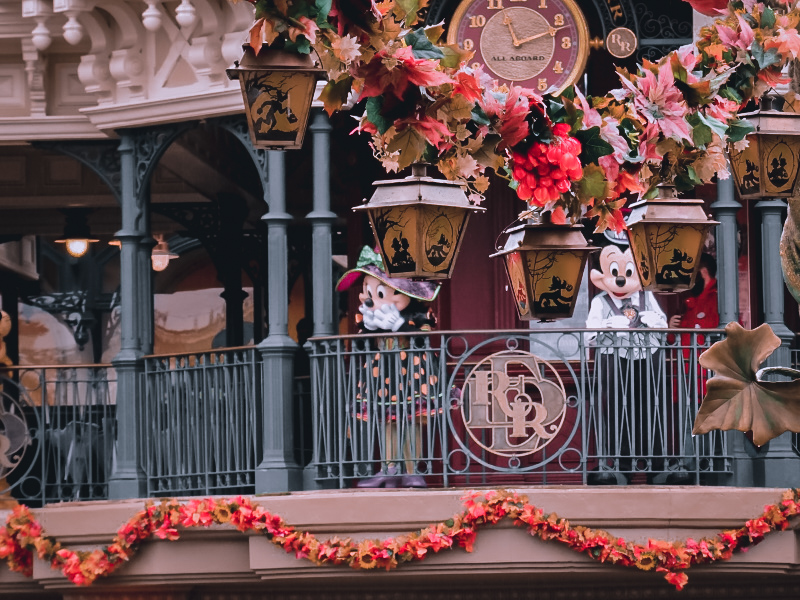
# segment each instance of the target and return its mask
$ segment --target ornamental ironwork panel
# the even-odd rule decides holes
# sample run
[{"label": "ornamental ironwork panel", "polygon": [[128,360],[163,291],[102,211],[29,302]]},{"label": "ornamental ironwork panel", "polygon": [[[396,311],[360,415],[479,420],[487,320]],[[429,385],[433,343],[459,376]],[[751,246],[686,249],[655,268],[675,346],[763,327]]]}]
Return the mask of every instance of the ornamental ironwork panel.
[{"label": "ornamental ironwork panel", "polygon": [[669,332],[662,330],[553,330],[541,331],[413,333],[402,336],[372,334],[311,339],[313,454],[311,468],[319,482],[336,481],[341,488],[355,484],[393,487],[410,483],[434,486],[523,483],[536,484],[612,483],[604,476],[610,472],[619,483],[660,483],[669,478],[672,483],[718,483],[732,469],[725,438],[720,432],[691,437],[692,424],[709,375],[698,363],[698,355],[721,335],[715,331]]},{"label": "ornamental ironwork panel", "polygon": [[108,498],[107,484],[112,466],[115,424],[116,378],[113,368],[102,365],[78,365],[58,367],[12,367],[5,369],[7,376],[0,377],[0,494],[35,507],[48,503],[73,500],[99,500]]}]

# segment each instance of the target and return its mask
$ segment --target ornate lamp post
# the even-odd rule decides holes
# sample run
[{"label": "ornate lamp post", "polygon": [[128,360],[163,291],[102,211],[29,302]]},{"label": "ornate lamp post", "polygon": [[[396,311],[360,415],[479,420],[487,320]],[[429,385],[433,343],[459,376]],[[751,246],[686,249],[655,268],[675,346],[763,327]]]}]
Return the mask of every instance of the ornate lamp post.
[{"label": "ornate lamp post", "polygon": [[760,109],[756,112],[742,115],[755,126],[755,130],[747,136],[749,144],[745,150],[737,151],[731,147],[729,153],[735,180],[740,196],[745,199],[791,197],[800,171],[800,114],[779,110],[783,104],[783,98],[767,96],[762,100]]},{"label": "ornate lamp post", "polygon": [[377,188],[369,202],[353,209],[367,212],[385,268],[390,276],[418,279],[450,279],[465,229],[471,213],[486,210],[470,203],[461,184],[426,176],[425,164],[412,165],[412,174],[404,179],[375,181]]},{"label": "ornate lamp post", "polygon": [[679,199],[673,185],[660,184],[656,198],[635,203],[631,208],[631,213],[628,219],[628,235],[642,285],[645,290],[667,292],[689,289],[693,286],[706,236],[710,228],[719,223],[709,219],[704,210],[702,199]]},{"label": "ornate lamp post", "polygon": [[225,72],[231,80],[238,79],[241,85],[247,119],[253,145],[258,148],[275,149],[298,149],[302,146],[312,102],[316,81],[324,77],[325,72],[310,56],[266,47],[256,54],[251,46],[245,44],[243,58]]},{"label": "ornate lamp post", "polygon": [[503,256],[519,319],[548,321],[572,316],[576,303],[586,261],[590,253],[599,249],[588,245],[579,226],[553,224],[537,215],[531,222],[511,227],[505,231],[508,235],[503,248],[491,256]]}]

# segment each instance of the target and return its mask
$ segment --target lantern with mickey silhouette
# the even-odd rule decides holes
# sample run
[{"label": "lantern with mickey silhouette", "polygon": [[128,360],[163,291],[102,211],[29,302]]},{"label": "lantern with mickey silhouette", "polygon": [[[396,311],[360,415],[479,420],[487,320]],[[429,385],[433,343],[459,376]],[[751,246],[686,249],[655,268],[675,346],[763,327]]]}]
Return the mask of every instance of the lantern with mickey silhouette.
[{"label": "lantern with mickey silhouette", "polygon": [[508,228],[503,233],[508,234],[505,243],[492,257],[503,257],[516,308],[520,319],[547,321],[571,317],[574,310],[588,254],[598,249],[588,245],[579,226],[553,224],[547,214],[533,213],[529,222]]},{"label": "lantern with mickey silhouette", "polygon": [[470,202],[461,183],[427,177],[425,164],[415,164],[409,177],[403,179],[375,181],[376,190],[368,203],[353,209],[367,212],[387,274],[391,277],[434,280],[447,279],[451,276],[469,218],[472,213],[486,210]]},{"label": "lantern with mickey silhouette", "polygon": [[657,198],[640,201],[632,205],[628,221],[628,234],[636,268],[644,290],[650,291],[671,292],[689,289],[693,286],[699,267],[699,261],[709,229],[719,223],[709,219],[704,210],[703,201],[698,199],[679,199],[674,186],[666,184],[659,184]]},{"label": "lantern with mickey silhouette", "polygon": [[325,72],[311,56],[274,48],[263,47],[257,52],[249,45],[245,45],[242,59],[226,72],[230,80],[239,79],[244,100],[246,116],[253,146],[268,149],[300,149],[302,145],[312,104],[316,81],[325,77]]},{"label": "lantern with mickey silhouette", "polygon": [[756,199],[764,197],[792,197],[800,171],[800,114],[787,110],[783,110],[784,103],[783,98],[768,96],[762,99],[759,111],[748,114],[742,114],[754,127],[754,131],[745,138],[749,143],[746,148],[737,151],[733,145],[728,149],[735,182],[742,199]]}]

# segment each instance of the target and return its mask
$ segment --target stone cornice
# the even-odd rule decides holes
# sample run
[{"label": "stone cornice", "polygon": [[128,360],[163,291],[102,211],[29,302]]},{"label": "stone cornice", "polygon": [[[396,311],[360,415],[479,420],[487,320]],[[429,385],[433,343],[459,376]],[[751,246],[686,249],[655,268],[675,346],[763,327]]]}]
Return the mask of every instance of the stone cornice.
[{"label": "stone cornice", "polygon": [[4,144],[37,141],[77,140],[84,139],[103,139],[109,137],[93,125],[87,117],[80,115],[72,116],[53,116],[0,118],[0,144]]},{"label": "stone cornice", "polygon": [[239,87],[232,87],[218,91],[198,93],[194,95],[105,106],[88,107],[81,110],[97,129],[109,132],[118,129],[146,126],[182,121],[197,120],[240,113],[244,112],[242,95]]},{"label": "stone cornice", "polygon": [[[258,535],[244,535],[228,527],[182,531],[180,542],[146,541],[130,563],[108,579],[97,581],[92,591],[112,588],[135,592],[145,586],[192,585],[195,590],[232,583],[304,590],[315,588],[322,590],[354,585],[390,590],[407,585],[456,586],[510,585],[535,578],[537,585],[555,586],[566,581],[588,589],[569,598],[611,598],[596,591],[612,585],[665,589],[659,575],[599,563],[557,544],[531,538],[525,530],[505,522],[479,531],[474,553],[458,549],[438,554],[388,573],[355,571],[345,567],[317,567],[280,550]],[[604,529],[627,539],[643,542],[649,538],[675,540],[715,534],[722,529],[738,527],[779,499],[782,490],[702,487],[656,487],[632,486],[625,488],[524,488],[517,490],[546,512],[555,512],[574,523]],[[257,497],[253,500],[300,529],[322,537],[383,538],[409,532],[445,519],[462,510],[464,490],[344,490]],[[743,577],[751,584],[757,579],[774,584],[798,585],[800,578],[800,539],[796,531],[774,533],[748,552],[735,555],[731,561],[691,569],[687,590],[710,583],[731,585],[731,578]],[[109,543],[117,528],[144,506],[141,499],[115,502],[71,503],[51,506],[34,511],[48,533],[72,549],[88,549]],[[31,587],[73,594],[77,591],[62,575],[37,561]],[[0,568],[0,597],[7,597],[5,582],[19,590],[23,582]]]}]

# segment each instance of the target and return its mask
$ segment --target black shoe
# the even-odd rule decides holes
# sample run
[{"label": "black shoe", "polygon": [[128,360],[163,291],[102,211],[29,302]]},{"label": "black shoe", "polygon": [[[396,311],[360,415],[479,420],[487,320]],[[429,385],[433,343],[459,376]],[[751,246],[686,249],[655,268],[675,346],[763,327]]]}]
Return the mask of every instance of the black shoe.
[{"label": "black shoe", "polygon": [[692,475],[687,471],[683,469],[673,471],[669,471],[658,473],[649,473],[647,476],[647,483],[650,485],[691,485],[693,481]]},{"label": "black shoe", "polygon": [[665,484],[670,485],[691,485],[693,482],[693,478],[691,474],[687,471],[683,470],[676,470],[668,473]]},{"label": "black shoe", "polygon": [[587,485],[616,485],[621,484],[615,472],[604,470],[599,470],[595,468],[587,475]]}]

